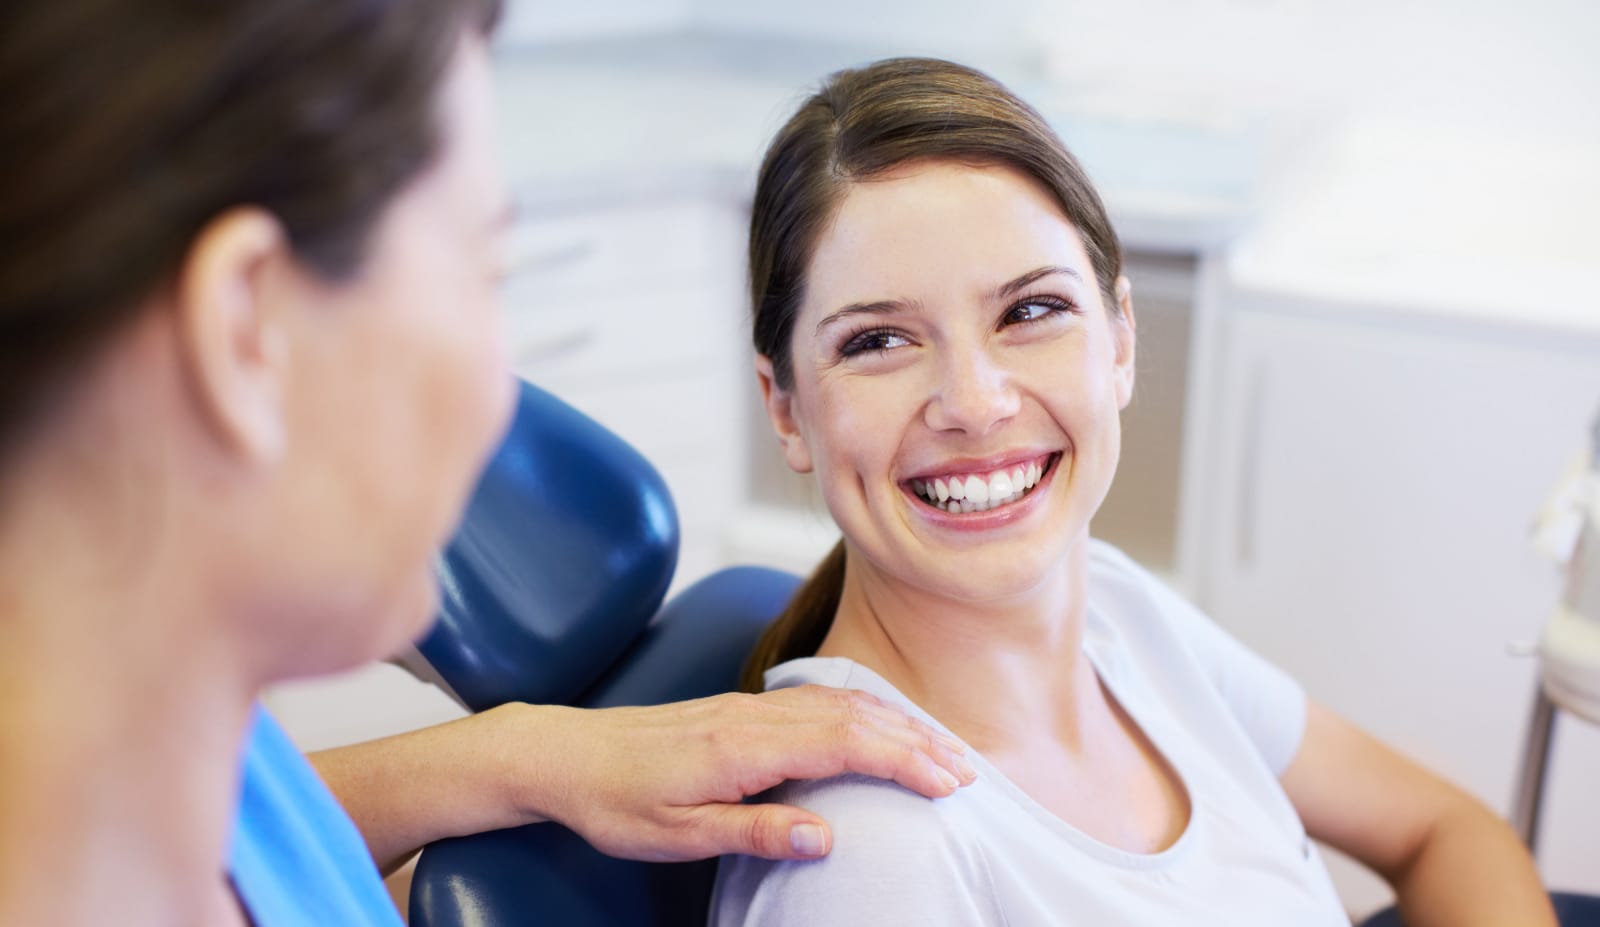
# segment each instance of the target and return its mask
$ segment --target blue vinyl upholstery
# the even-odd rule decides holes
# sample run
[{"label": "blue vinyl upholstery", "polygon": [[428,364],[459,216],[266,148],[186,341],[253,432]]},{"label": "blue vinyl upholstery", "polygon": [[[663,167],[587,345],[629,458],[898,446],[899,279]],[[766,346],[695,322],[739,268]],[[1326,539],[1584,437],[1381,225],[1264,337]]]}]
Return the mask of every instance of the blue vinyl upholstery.
[{"label": "blue vinyl upholstery", "polygon": [[590,688],[644,628],[664,597],[676,564],[679,526],[669,491],[657,471],[628,444],[547,392],[524,382],[512,427],[480,480],[458,531],[440,560],[441,614],[418,649],[468,706],[477,711],[510,701],[569,703]]},{"label": "blue vinyl upholstery", "polygon": [[[476,711],[512,700],[605,707],[685,700],[732,690],[743,661],[768,621],[779,612],[799,583],[792,575],[754,567],[731,568],[704,578],[657,611],[675,566],[678,532],[670,496],[658,473],[624,442],[540,389],[524,385],[516,421],[482,479],[460,530],[440,562],[443,603],[439,624],[419,648],[447,683]],[[422,852],[413,880],[409,916],[414,927],[704,925],[716,862],[649,864],[606,858],[559,824],[540,824],[434,843]]]}]

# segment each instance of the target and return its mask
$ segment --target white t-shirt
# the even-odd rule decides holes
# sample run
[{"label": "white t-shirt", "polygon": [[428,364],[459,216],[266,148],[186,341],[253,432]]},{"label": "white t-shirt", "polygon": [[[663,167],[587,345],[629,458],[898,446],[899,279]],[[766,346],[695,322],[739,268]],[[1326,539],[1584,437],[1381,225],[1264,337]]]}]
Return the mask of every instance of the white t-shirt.
[{"label": "white t-shirt", "polygon": [[[1089,603],[1083,646],[1101,680],[1173,768],[1190,797],[1191,819],[1175,844],[1157,854],[1135,854],[1098,842],[1047,811],[980,756],[972,757],[978,781],[947,798],[929,801],[892,783],[855,775],[785,784],[768,797],[808,808],[831,822],[834,850],[823,860],[775,863],[749,857],[723,858],[709,922],[715,927],[938,925],[1116,925],[1250,927],[1349,925],[1320,858],[1277,779],[1298,751],[1307,712],[1304,692],[1291,678],[1247,649],[1114,548],[1096,541],[1090,555]],[[768,689],[811,683],[862,689],[940,726],[874,672],[845,658],[805,658],[776,666],[765,676]]]}]

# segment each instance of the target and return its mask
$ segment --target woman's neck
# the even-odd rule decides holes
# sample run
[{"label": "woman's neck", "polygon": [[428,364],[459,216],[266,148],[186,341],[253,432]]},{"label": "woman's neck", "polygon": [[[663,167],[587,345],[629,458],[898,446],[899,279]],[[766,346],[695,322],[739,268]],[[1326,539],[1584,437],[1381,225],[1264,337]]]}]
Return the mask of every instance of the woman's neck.
[{"label": "woman's neck", "polygon": [[224,639],[220,622],[201,620],[206,606],[175,552],[154,544],[142,549],[104,537],[77,506],[52,493],[54,507],[13,497],[0,530],[0,865],[0,923],[237,924],[238,908],[225,888],[226,853],[238,788],[238,756],[256,688],[237,643]]},{"label": "woman's neck", "polygon": [[1071,739],[1083,708],[1102,702],[1095,676],[1082,650],[1087,597],[1087,543],[1075,545],[1064,564],[1028,593],[1000,601],[978,603],[955,600],[888,577],[857,557],[848,561],[839,610],[818,655],[848,657],[870,668],[983,752],[1042,735]]}]

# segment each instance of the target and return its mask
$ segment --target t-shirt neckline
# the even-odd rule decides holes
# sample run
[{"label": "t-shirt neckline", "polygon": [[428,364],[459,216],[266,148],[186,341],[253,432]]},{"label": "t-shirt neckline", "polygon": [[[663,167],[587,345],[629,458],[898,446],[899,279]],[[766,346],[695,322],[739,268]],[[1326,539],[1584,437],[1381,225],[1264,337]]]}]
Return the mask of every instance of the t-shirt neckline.
[{"label": "t-shirt neckline", "polygon": [[[1197,833],[1203,825],[1203,805],[1194,788],[1195,777],[1186,772],[1178,754],[1171,749],[1169,732],[1143,715],[1143,708],[1124,696],[1122,681],[1117,677],[1115,657],[1100,652],[1099,636],[1086,630],[1083,648],[1100,682],[1171,769],[1188,801],[1189,816],[1176,841],[1155,853],[1141,853],[1116,847],[1089,835],[1047,809],[974,749],[968,755],[978,773],[978,783],[990,783],[1030,816],[1088,856],[1123,868],[1147,870],[1169,867],[1181,860],[1199,840]],[[793,659],[767,670],[768,687],[787,676],[800,675],[814,682],[817,676],[839,678],[833,685],[849,684],[899,705],[938,730],[954,736],[947,727],[897,689],[874,670],[848,657],[812,657]],[[845,673],[816,672],[827,667],[845,669]]]}]

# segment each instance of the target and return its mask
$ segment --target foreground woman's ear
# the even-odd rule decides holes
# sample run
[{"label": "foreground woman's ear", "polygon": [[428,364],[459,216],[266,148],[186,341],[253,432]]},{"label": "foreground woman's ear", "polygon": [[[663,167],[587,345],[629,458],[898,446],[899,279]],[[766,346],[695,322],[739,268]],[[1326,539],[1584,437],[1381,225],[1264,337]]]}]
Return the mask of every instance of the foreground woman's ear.
[{"label": "foreground woman's ear", "polygon": [[207,224],[194,241],[180,269],[173,292],[176,347],[185,378],[184,387],[205,428],[224,452],[251,462],[271,462],[284,451],[287,337],[273,297],[271,274],[291,267],[295,261],[281,225],[273,216],[259,209],[241,208],[224,213]]},{"label": "foreground woman's ear", "polygon": [[1130,401],[1135,382],[1136,366],[1136,335],[1137,325],[1131,298],[1131,281],[1125,276],[1119,276],[1114,286],[1114,293],[1117,310],[1111,320],[1111,331],[1116,344],[1116,359],[1115,363],[1118,409],[1125,409]]},{"label": "foreground woman's ear", "polygon": [[776,384],[772,361],[764,355],[756,355],[755,365],[764,405],[773,428],[779,439],[788,466],[797,473],[807,473],[813,469],[811,455],[793,414],[793,400],[791,391]]}]

